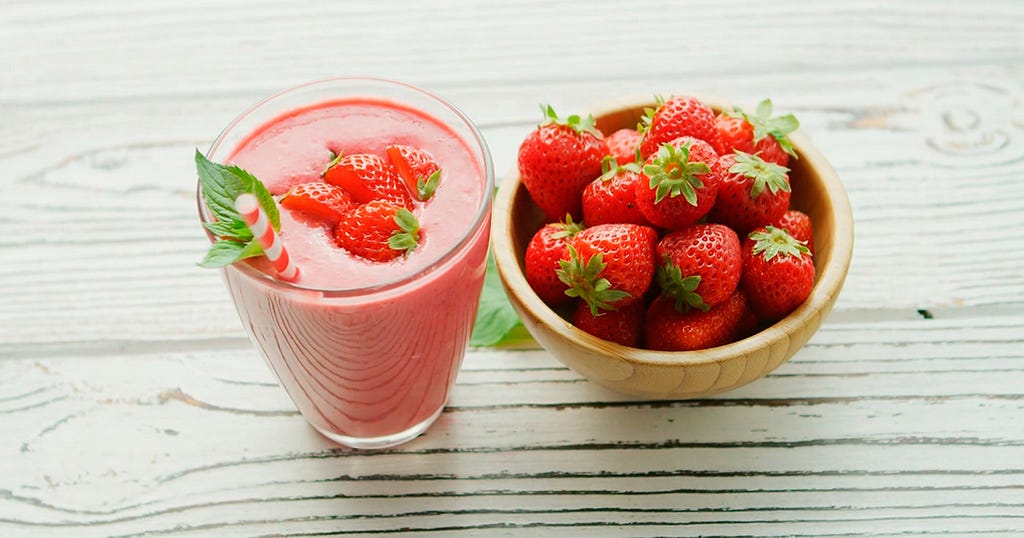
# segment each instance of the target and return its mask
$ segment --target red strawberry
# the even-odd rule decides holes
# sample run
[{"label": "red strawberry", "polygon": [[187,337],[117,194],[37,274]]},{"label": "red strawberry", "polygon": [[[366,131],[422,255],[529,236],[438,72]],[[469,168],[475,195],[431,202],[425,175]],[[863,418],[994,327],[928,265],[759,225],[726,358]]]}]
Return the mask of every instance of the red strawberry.
[{"label": "red strawberry", "polygon": [[395,144],[387,147],[385,151],[389,160],[405,183],[408,190],[418,201],[425,201],[432,197],[438,186],[441,176],[441,169],[429,152],[411,146]]},{"label": "red strawberry", "polygon": [[602,163],[603,174],[585,187],[582,196],[582,206],[583,222],[589,226],[610,223],[629,223],[649,225],[649,221],[644,217],[636,203],[637,184],[644,182],[638,165],[632,162],[621,166],[616,163],[614,157],[608,155]]},{"label": "red strawberry", "polygon": [[601,224],[583,230],[576,234],[569,246],[569,258],[560,262],[559,277],[569,288],[568,295],[583,299],[597,316],[600,310],[610,310],[640,301],[651,284],[655,268],[655,245],[657,241],[657,231],[647,226],[632,224]]},{"label": "red strawberry", "polygon": [[405,208],[382,200],[373,200],[350,211],[335,227],[335,241],[337,245],[352,254],[372,261],[385,262],[410,253],[417,247],[420,239],[420,228],[415,216]]},{"label": "red strawberry", "polygon": [[708,143],[694,138],[684,137],[664,145],[648,159],[642,170],[645,180],[637,183],[636,200],[641,212],[654,225],[670,229],[680,229],[695,223],[712,209],[720,181],[718,156]]},{"label": "red strawberry", "polygon": [[621,165],[636,162],[641,136],[637,130],[628,128],[624,128],[616,131],[605,138],[609,153]]},{"label": "red strawberry", "polygon": [[644,302],[637,302],[615,310],[601,312],[596,317],[587,303],[579,300],[571,318],[571,323],[581,330],[604,340],[632,347],[639,347],[643,332],[644,318]]},{"label": "red strawberry", "polygon": [[730,226],[740,234],[745,235],[750,231],[773,222],[784,214],[789,205],[791,191],[786,168],[763,160],[759,157],[737,150],[719,158],[719,165],[722,175],[715,203],[709,215],[711,220]]},{"label": "red strawberry", "polygon": [[346,191],[336,186],[322,182],[310,182],[292,186],[280,200],[280,206],[296,211],[333,226],[347,213],[357,205]]},{"label": "red strawberry", "polygon": [[742,269],[742,258],[739,238],[733,230],[721,224],[697,224],[671,233],[661,239],[656,248],[657,258],[662,264],[657,268],[655,277],[662,291],[662,295],[675,301],[676,310],[684,311],[692,307],[705,311],[727,300],[738,286]]},{"label": "red strawberry", "polygon": [[688,136],[707,142],[713,148],[720,147],[719,136],[715,123],[715,114],[710,107],[695,97],[681,96],[664,101],[658,97],[656,109],[647,109],[643,120],[640,150],[644,159],[658,151],[663,144],[671,142],[681,137]]},{"label": "red strawberry", "polygon": [[353,154],[338,157],[329,164],[323,175],[324,181],[340,187],[349,192],[355,201],[362,204],[375,200],[382,200],[409,209],[413,208],[412,198],[403,181],[395,169],[387,160],[373,154]]},{"label": "red strawberry", "polygon": [[808,215],[798,210],[788,210],[772,223],[775,227],[785,229],[793,238],[804,243],[808,248],[811,254],[815,253],[812,222]]},{"label": "red strawberry", "polygon": [[741,336],[739,332],[747,307],[747,299],[742,290],[737,289],[725,302],[706,311],[694,309],[684,312],[677,311],[672,299],[662,296],[655,298],[646,312],[644,338],[647,349],[663,351],[687,351],[710,348],[726,344],[736,340]]},{"label": "red strawberry", "polygon": [[[773,106],[770,99],[766,99],[757,105],[756,113],[751,115],[736,107],[733,112],[724,113],[726,116],[733,117],[733,121],[716,118],[716,126],[722,141],[721,149],[725,152],[730,152],[735,149],[749,153],[757,153],[763,160],[787,167],[790,155],[795,158],[796,153],[787,135],[799,127],[799,122],[793,114],[772,118]],[[736,121],[741,122],[737,127]]]},{"label": "red strawberry", "polygon": [[568,288],[559,278],[556,272],[560,268],[559,261],[569,258],[568,245],[574,235],[583,229],[569,217],[565,222],[551,223],[544,226],[534,234],[526,249],[525,256],[525,276],[528,283],[541,300],[552,306],[569,302],[571,298],[565,292]]},{"label": "red strawberry", "polygon": [[578,220],[581,216],[581,194],[584,187],[601,174],[601,161],[609,152],[599,131],[595,130],[593,117],[581,118],[575,115],[569,117],[564,121],[558,118],[551,106],[544,108],[547,121],[529,134],[520,145],[518,155],[518,168],[522,182],[536,204],[551,221],[562,219],[567,214]]},{"label": "red strawberry", "polygon": [[750,233],[743,245],[744,266],[741,282],[754,311],[761,319],[773,321],[783,318],[797,308],[809,295],[814,285],[815,269],[809,249],[797,241],[783,229],[772,226],[767,226]]}]

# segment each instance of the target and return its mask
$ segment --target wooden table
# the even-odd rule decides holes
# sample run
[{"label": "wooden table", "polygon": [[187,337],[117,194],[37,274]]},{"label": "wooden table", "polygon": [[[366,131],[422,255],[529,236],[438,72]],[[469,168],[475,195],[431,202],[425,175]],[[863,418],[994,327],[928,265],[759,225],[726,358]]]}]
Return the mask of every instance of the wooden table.
[{"label": "wooden table", "polygon": [[[0,1],[0,373],[0,536],[319,536],[375,533],[492,536],[975,534],[1024,534],[1024,55],[1024,5],[1019,2],[822,2],[779,5],[739,0],[695,3],[509,2],[498,5],[452,0],[425,2],[44,2]],[[623,94],[694,93],[723,96],[748,105],[770,96],[779,111],[793,112],[845,181],[855,214],[857,249],[837,308],[803,351],[766,378],[719,397],[693,401],[641,402],[601,390],[537,349],[471,349],[447,410],[428,433],[398,449],[360,454],[331,445],[308,427],[247,341],[218,274],[195,266],[207,242],[196,220],[193,150],[205,147],[236,114],[273,91],[318,78],[341,74],[378,75],[421,85],[457,103],[483,129],[499,172],[512,168],[518,143],[540,118],[540,102],[570,113]]]}]

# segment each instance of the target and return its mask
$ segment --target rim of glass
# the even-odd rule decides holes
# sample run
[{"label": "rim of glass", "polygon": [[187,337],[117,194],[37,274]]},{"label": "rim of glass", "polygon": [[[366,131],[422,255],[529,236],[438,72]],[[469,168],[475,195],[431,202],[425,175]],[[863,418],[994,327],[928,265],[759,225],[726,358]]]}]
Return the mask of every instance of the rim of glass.
[{"label": "rim of glass", "polygon": [[[348,288],[320,288],[299,285],[284,281],[256,269],[243,260],[221,268],[226,271],[230,267],[267,286],[301,293],[319,292],[328,298],[358,296],[386,291],[401,287],[414,280],[424,277],[445,264],[464,250],[468,243],[481,232],[481,228],[492,207],[495,178],[492,159],[486,141],[473,121],[455,105],[434,93],[407,83],[391,79],[375,77],[340,76],[314,80],[278,91],[260,100],[235,117],[218,135],[205,153],[207,159],[218,150],[227,136],[238,124],[265,106],[282,97],[315,86],[349,83],[374,84],[388,86],[425,97],[451,112],[468,130],[473,139],[466,142],[476,143],[470,150],[479,150],[479,155],[482,159],[484,183],[481,193],[482,198],[473,220],[459,239],[441,255],[417,271],[373,285]],[[196,196],[199,216],[202,223],[210,223],[210,215],[197,179]],[[344,96],[376,98],[380,96],[351,93]],[[210,241],[214,240],[213,234],[203,225],[204,231]],[[437,119],[448,125],[449,120]],[[411,105],[395,99],[400,104]],[[315,100],[307,104],[315,104]]]}]

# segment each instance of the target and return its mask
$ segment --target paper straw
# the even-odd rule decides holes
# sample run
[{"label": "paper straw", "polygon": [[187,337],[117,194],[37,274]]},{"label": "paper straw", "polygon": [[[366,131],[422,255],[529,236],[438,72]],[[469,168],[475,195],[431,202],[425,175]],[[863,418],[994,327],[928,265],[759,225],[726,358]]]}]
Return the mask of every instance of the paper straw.
[{"label": "paper straw", "polygon": [[234,203],[236,209],[252,232],[254,237],[262,247],[266,256],[282,280],[293,281],[298,277],[299,269],[292,261],[284,247],[282,242],[270,224],[265,212],[260,205],[258,200],[253,194],[245,193],[238,196]]}]

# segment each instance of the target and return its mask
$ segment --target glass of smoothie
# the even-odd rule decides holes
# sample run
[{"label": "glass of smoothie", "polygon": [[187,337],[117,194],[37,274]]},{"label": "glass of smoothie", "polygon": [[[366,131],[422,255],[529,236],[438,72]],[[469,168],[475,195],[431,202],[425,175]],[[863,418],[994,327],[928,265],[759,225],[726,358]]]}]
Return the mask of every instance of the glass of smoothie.
[{"label": "glass of smoothie", "polygon": [[[280,280],[265,257],[249,258],[223,267],[223,276],[245,330],[303,416],[319,433],[344,446],[368,449],[393,446],[411,440],[426,430],[441,415],[459,370],[474,321],[486,267],[494,173],[487,145],[474,124],[452,104],[421,89],[394,81],[364,78],[336,78],[309,83],[273,95],[237,117],[217,138],[205,156],[211,161],[240,166],[261,181],[276,199],[298,184],[321,181],[323,172],[338,155],[363,154],[385,156],[387,146],[402,143],[428,152],[443,170],[434,194],[414,210],[420,226],[420,243],[408,254],[383,263],[365,260],[337,246],[332,228],[284,208],[280,209],[280,240],[300,272],[295,281]],[[200,193],[199,211],[202,222],[211,222],[211,212]]]}]

